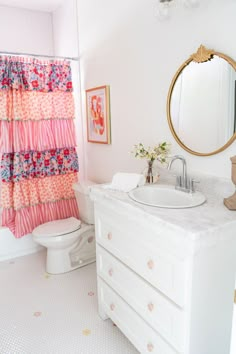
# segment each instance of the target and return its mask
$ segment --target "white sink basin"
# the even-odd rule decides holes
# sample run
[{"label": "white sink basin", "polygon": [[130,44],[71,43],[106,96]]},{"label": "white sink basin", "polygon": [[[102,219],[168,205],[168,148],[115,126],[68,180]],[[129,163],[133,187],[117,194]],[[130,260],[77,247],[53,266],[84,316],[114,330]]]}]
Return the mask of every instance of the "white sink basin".
[{"label": "white sink basin", "polygon": [[206,200],[205,196],[199,192],[194,192],[193,194],[180,191],[176,190],[174,186],[160,185],[151,185],[149,186],[145,186],[137,188],[133,190],[128,193],[129,197],[135,201],[146,205],[164,208],[189,208],[198,206],[204,203]]}]

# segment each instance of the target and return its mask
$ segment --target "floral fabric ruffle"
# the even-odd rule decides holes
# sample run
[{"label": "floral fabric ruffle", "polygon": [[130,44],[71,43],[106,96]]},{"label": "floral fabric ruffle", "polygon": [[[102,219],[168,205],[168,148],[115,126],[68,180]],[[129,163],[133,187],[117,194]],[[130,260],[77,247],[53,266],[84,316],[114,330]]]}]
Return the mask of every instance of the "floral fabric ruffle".
[{"label": "floral fabric ruffle", "polygon": [[75,198],[63,200],[41,204],[20,209],[16,211],[12,208],[8,209],[4,209],[2,215],[2,225],[8,227],[17,239],[27,234],[32,232],[35,227],[46,222],[55,220],[68,218],[72,216],[79,218],[78,206]]},{"label": "floral fabric ruffle", "polygon": [[1,178],[3,182],[18,182],[26,179],[50,177],[56,175],[64,175],[64,174],[77,172],[79,171],[78,158],[76,150],[73,146],[69,148],[57,149],[53,149],[39,152],[33,151],[14,153],[8,153],[2,154],[1,163]]},{"label": "floral fabric ruffle", "polygon": [[16,120],[37,120],[60,119],[71,119],[75,118],[74,98],[72,92],[65,92],[57,91],[48,93],[42,92],[29,91],[15,90],[9,91],[0,91],[0,120],[5,120],[9,121]]},{"label": "floral fabric ruffle", "polygon": [[53,62],[47,61],[43,62],[36,59],[0,56],[0,90],[7,90],[11,89],[22,90],[26,90],[46,92],[61,90],[62,91],[72,91],[72,85],[71,68],[69,62]]},{"label": "floral fabric ruffle", "polygon": [[2,183],[1,192],[1,206],[6,209],[10,208],[14,208],[16,210],[26,207],[49,202],[53,202],[64,199],[70,199],[74,197],[74,192],[72,188],[73,184],[77,181],[77,173],[70,173],[72,174],[61,175],[50,177],[41,178],[37,178],[26,180],[16,183],[8,182],[10,183]]}]

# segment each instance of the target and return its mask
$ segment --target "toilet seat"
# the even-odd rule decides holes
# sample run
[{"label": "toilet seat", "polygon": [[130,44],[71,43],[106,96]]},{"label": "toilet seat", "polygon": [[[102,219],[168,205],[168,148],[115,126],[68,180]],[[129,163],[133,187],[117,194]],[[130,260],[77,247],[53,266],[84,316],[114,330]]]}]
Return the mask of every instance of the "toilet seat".
[{"label": "toilet seat", "polygon": [[73,217],[69,217],[71,218],[57,220],[45,223],[41,225],[40,225],[33,230],[33,236],[38,237],[54,237],[63,235],[71,233],[78,230],[81,226],[81,221]]}]

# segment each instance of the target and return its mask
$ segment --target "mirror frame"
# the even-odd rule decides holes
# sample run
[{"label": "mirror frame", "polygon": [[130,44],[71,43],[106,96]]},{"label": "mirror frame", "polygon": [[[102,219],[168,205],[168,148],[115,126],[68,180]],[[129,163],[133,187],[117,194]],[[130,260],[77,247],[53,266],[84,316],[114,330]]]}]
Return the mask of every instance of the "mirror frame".
[{"label": "mirror frame", "polygon": [[201,63],[212,60],[214,55],[216,55],[224,59],[236,70],[236,61],[224,54],[207,48],[202,45],[198,48],[196,53],[193,54],[180,66],[172,80],[169,90],[167,100],[167,117],[170,130],[175,139],[180,146],[188,152],[194,155],[201,156],[210,156],[221,152],[231,145],[236,138],[236,133],[229,139],[227,143],[218,149],[212,152],[207,153],[203,153],[192,150],[185,145],[180,139],[177,134],[172,123],[171,114],[171,98],[174,87],[177,80],[179,76],[183,70],[189,63],[193,61],[199,63]]}]

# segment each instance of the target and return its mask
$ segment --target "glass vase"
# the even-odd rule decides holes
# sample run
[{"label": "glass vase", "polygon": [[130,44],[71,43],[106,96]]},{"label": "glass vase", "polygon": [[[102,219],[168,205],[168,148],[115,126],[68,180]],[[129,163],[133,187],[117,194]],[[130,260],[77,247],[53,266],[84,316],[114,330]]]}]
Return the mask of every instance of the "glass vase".
[{"label": "glass vase", "polygon": [[154,159],[153,161],[149,160],[148,162],[147,160],[147,166],[144,170],[143,173],[145,177],[146,183],[150,184],[158,182],[159,176],[158,170],[155,164],[154,163]]}]

